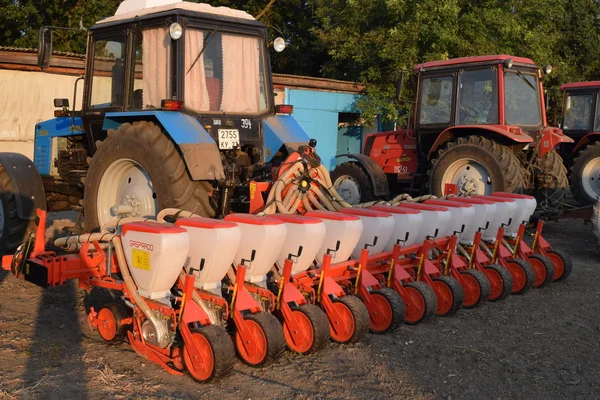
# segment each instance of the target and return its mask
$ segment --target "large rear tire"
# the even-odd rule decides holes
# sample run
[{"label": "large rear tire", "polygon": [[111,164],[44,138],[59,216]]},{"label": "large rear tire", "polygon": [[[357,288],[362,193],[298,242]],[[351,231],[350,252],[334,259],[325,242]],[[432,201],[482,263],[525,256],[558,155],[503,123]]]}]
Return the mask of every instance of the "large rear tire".
[{"label": "large rear tire", "polygon": [[569,185],[566,168],[560,155],[552,148],[542,159],[538,161],[538,166],[544,172],[537,177],[537,188],[534,193],[535,197],[538,202],[538,208],[542,209],[550,219],[558,219],[563,208]]},{"label": "large rear tire", "polygon": [[[15,186],[6,168],[10,168],[17,169],[34,167],[32,162],[23,155],[14,153],[4,153],[2,160],[5,164],[0,164],[0,256],[7,254],[13,253],[16,248],[23,243],[29,232],[35,231],[36,225],[34,218],[36,210],[35,204],[40,204],[41,208],[46,209],[46,203],[45,199],[31,199],[22,195]],[[20,218],[18,214],[18,200],[22,203],[28,203],[21,205],[32,210],[31,220]],[[39,181],[35,182],[30,181],[22,184],[29,185],[39,185],[38,189],[43,194],[43,185],[40,176]]]},{"label": "large rear tire", "polygon": [[571,191],[578,202],[583,205],[594,204],[597,200],[600,193],[600,142],[596,142],[587,146],[581,151],[578,154],[571,165],[569,179]]},{"label": "large rear tire", "polygon": [[[137,121],[132,124],[125,123],[116,131],[110,129],[107,139],[102,142],[97,142],[97,150],[92,159],[85,182],[84,201],[85,224],[87,229],[91,231],[97,229],[110,220],[125,216],[135,216],[144,217],[155,216],[159,210],[172,207],[184,209],[208,217],[214,216],[214,210],[210,203],[209,194],[213,187],[207,182],[191,181],[184,162],[173,143],[161,129],[151,122]],[[134,211],[117,214],[113,208],[115,205],[124,208],[134,207]]]},{"label": "large rear tire", "polygon": [[472,135],[458,138],[454,141],[447,142],[437,153],[436,157],[432,161],[429,173],[429,182],[431,194],[443,197],[445,184],[456,184],[459,190],[459,194],[468,195],[476,194],[489,195],[495,191],[514,192],[522,192],[527,186],[526,172],[510,148],[494,141],[481,136]]}]

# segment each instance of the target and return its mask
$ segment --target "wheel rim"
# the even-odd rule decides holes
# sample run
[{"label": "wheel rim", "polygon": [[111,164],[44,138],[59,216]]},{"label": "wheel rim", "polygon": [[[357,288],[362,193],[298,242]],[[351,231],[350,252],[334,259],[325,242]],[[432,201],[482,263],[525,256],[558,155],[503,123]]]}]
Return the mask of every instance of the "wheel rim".
[{"label": "wheel rim", "polygon": [[520,293],[525,287],[527,278],[525,273],[521,267],[521,266],[515,263],[507,262],[507,267],[512,277],[513,281],[513,288],[512,293]]},{"label": "wheel rim", "polygon": [[348,175],[342,175],[336,179],[333,185],[335,189],[345,201],[352,205],[360,204],[361,199],[361,192],[360,187],[357,181],[352,177]]},{"label": "wheel rim", "polygon": [[3,206],[1,199],[0,202],[0,239],[1,239],[3,234],[5,221]]},{"label": "wheel rim", "polygon": [[425,302],[424,298],[418,290],[412,287],[404,287],[408,295],[408,301],[405,302],[406,309],[406,313],[405,320],[409,323],[415,323],[420,321],[424,316],[426,308]]},{"label": "wheel rim", "polygon": [[564,263],[561,257],[557,254],[552,252],[547,252],[547,256],[551,261],[554,265],[554,267],[555,267],[553,280],[555,281],[561,278],[564,273]]},{"label": "wheel rim", "polygon": [[589,197],[593,199],[596,199],[600,193],[600,157],[596,157],[588,162],[585,166],[582,172],[581,178],[582,186]]},{"label": "wheel rim", "polygon": [[445,184],[451,183],[458,186],[459,194],[471,194],[475,193],[479,195],[489,195],[493,192],[493,188],[491,176],[485,167],[478,162],[472,159],[465,158],[454,161],[446,170],[442,178],[442,184],[441,191],[443,194]]},{"label": "wheel rim", "polygon": [[537,258],[532,257],[527,260],[532,266],[534,270],[535,274],[535,278],[534,280],[533,287],[539,287],[544,283],[547,276],[547,272],[544,264]]},{"label": "wheel rim", "polygon": [[471,307],[475,305],[479,301],[481,294],[481,290],[478,282],[476,278],[471,275],[462,273],[461,277],[463,281],[464,299],[464,307]]},{"label": "wheel rim", "polygon": [[100,182],[97,195],[97,207],[98,221],[101,226],[112,220],[122,217],[154,217],[158,209],[158,203],[151,178],[147,172],[142,168],[140,164],[130,159],[119,159],[111,164],[104,173]]},{"label": "wheel rim", "polygon": [[440,281],[433,281],[432,287],[436,295],[438,302],[438,306],[436,310],[436,315],[441,316],[447,315],[451,311],[453,301],[453,297],[451,289],[444,282]]},{"label": "wheel rim", "polygon": [[257,365],[261,363],[265,360],[267,353],[267,341],[266,336],[261,326],[255,321],[246,318],[245,322],[250,335],[252,335],[255,344],[254,351],[250,352],[245,348],[239,332],[236,333],[236,344],[239,354],[246,363],[253,365]]},{"label": "wheel rim", "polygon": [[344,304],[340,302],[334,302],[333,306],[336,310],[340,318],[340,321],[335,321],[336,327],[339,332],[337,334],[331,326],[330,328],[330,334],[333,340],[340,343],[344,343],[350,340],[354,334],[355,328],[354,316],[352,314],[351,310]]},{"label": "wheel rim", "polygon": [[369,310],[370,320],[370,327],[372,331],[379,332],[383,332],[387,330],[391,325],[393,321],[393,311],[391,305],[383,295],[377,293],[373,293],[372,296],[373,300],[377,305],[380,312],[378,312],[375,310]]},{"label": "wheel rim", "polygon": [[312,348],[314,341],[314,330],[313,325],[307,315],[300,311],[295,310],[293,313],[300,330],[303,332],[306,339],[302,341],[298,342],[295,341],[296,337],[291,330],[287,322],[284,322],[284,336],[289,347],[294,351],[302,354],[308,352]]},{"label": "wheel rim", "polygon": [[117,331],[117,324],[116,317],[110,309],[106,308],[102,308],[98,314],[98,325],[97,327],[100,335],[104,340],[108,341],[112,341],[116,337]]},{"label": "wheel rim", "polygon": [[485,272],[487,277],[490,283],[490,293],[489,300],[494,300],[500,297],[502,293],[504,283],[500,274],[496,271],[486,267]]},{"label": "wheel rim", "polygon": [[199,332],[192,332],[192,336],[196,346],[200,354],[201,359],[198,360],[190,355],[185,346],[184,347],[183,355],[186,368],[189,373],[198,381],[205,381],[211,378],[214,368],[214,357],[212,348],[207,338]]}]

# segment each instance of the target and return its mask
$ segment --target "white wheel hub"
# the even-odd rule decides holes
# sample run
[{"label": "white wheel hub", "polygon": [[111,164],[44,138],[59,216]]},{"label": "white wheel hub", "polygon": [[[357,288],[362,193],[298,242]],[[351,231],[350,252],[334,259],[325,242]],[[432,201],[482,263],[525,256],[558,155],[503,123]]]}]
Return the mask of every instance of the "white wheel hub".
[{"label": "white wheel hub", "polygon": [[158,210],[158,204],[155,191],[149,174],[136,162],[130,159],[119,159],[111,164],[105,171],[100,183],[97,196],[97,210],[100,227],[112,220],[125,217],[155,217]]},{"label": "white wheel hub", "polygon": [[445,184],[454,184],[458,186],[458,193],[466,195],[472,194],[485,195],[490,195],[493,191],[491,175],[480,163],[472,159],[460,159],[452,163],[446,170],[442,178],[442,185],[441,192],[443,192]]},{"label": "white wheel hub", "polygon": [[596,157],[588,162],[583,169],[581,178],[583,187],[587,195],[594,199],[596,199],[600,193],[600,157]]},{"label": "white wheel hub", "polygon": [[360,203],[361,199],[361,192],[360,187],[357,181],[352,177],[348,175],[342,175],[336,179],[333,185],[335,189],[345,201],[351,205],[356,205]]}]

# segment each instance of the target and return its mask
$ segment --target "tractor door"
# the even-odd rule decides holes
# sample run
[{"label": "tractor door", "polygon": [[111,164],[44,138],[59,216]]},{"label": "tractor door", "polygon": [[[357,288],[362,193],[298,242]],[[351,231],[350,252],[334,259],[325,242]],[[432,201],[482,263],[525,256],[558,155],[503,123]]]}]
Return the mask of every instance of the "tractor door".
[{"label": "tractor door", "polygon": [[416,129],[418,136],[418,145],[420,149],[419,154],[428,154],[428,152],[440,133],[450,126],[454,125],[455,115],[456,115],[455,102],[457,91],[456,86],[456,74],[445,72],[442,76],[441,74],[429,75],[420,75],[419,80],[416,119]]},{"label": "tractor door", "polygon": [[88,137],[88,141],[92,147],[92,152],[96,151],[94,144],[97,140],[103,140],[107,135],[102,129],[105,114],[109,112],[124,111],[124,105],[126,68],[128,68],[127,58],[128,50],[127,32],[120,29],[118,33],[96,33],[90,38],[89,45],[83,109],[83,121]]}]

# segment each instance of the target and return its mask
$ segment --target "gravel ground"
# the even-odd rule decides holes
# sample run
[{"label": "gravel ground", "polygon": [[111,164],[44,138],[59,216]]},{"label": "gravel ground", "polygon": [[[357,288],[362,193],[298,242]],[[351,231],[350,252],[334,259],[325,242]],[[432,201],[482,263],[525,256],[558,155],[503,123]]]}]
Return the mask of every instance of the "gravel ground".
[{"label": "gravel ground", "polygon": [[[600,353],[599,291],[596,284],[600,278],[600,249],[587,226],[580,219],[547,224],[545,236],[551,243],[570,252],[573,258],[574,272],[566,282],[558,283],[473,310],[462,310],[453,317],[437,318],[417,326],[403,326],[391,335],[369,335],[360,344],[345,346],[330,344],[317,354],[307,357],[286,353],[278,363],[259,369],[253,369],[237,363],[231,376],[208,385],[199,385],[186,376],[171,376],[155,365],[136,355],[126,343],[107,345],[90,333],[82,305],[83,295],[75,284],[44,290],[0,272],[0,398],[96,399],[105,398],[183,398],[216,397],[223,399],[343,398],[412,399],[576,399],[597,398],[600,391],[598,376]],[[59,231],[71,222],[56,217],[49,232]]]}]

